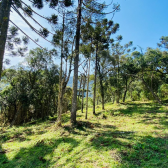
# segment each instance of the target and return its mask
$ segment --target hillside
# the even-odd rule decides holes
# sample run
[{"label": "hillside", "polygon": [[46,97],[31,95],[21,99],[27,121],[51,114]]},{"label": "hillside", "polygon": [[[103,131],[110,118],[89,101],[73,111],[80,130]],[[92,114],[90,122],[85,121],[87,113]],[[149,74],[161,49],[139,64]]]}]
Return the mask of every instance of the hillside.
[{"label": "hillside", "polygon": [[99,105],[96,110],[96,116],[93,116],[90,109],[88,120],[84,120],[84,115],[79,110],[77,116],[78,124],[76,128],[72,128],[69,123],[70,117],[70,113],[63,114],[63,127],[55,127],[55,118],[51,118],[44,122],[39,122],[11,128],[1,128],[0,141],[0,168],[14,168],[19,167],[23,168],[64,167],[71,168],[69,167],[110,168],[142,167],[144,168],[151,167],[149,168],[155,167],[166,168],[168,164],[168,117],[167,113],[168,109],[166,105],[157,105],[150,102],[142,103],[144,102],[136,102],[117,105],[106,104],[106,111],[100,111]]}]

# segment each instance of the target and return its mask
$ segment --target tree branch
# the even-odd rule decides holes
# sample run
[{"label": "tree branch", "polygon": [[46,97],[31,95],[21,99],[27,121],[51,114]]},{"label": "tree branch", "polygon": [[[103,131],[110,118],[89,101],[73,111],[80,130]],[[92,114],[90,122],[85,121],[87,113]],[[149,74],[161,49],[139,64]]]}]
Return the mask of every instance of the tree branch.
[{"label": "tree branch", "polygon": [[10,20],[9,21],[15,26],[25,35],[37,45],[41,48],[44,49],[42,46],[37,43],[29,36],[24,32],[15,24]]}]

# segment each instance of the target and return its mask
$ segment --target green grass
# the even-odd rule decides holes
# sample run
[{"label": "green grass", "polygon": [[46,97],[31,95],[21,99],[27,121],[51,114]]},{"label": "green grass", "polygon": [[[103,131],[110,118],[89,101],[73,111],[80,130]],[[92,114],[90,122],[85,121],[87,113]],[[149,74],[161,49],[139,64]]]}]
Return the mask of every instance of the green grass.
[{"label": "green grass", "polygon": [[90,168],[94,167],[99,168],[124,168],[128,167],[137,168],[141,167],[146,168],[150,168],[154,167],[159,168],[168,168],[168,107],[165,105],[158,105],[151,102],[129,102],[131,103],[119,104],[120,105],[108,103],[105,107],[106,111],[101,111],[100,105],[97,109],[96,116],[92,115],[91,110],[89,111],[88,120],[83,119],[85,115],[78,111],[77,115],[78,125],[75,129],[70,126],[70,113],[63,114],[63,127],[56,127],[55,123],[51,119],[44,122],[39,122],[33,125],[28,125],[10,128],[4,128],[0,127],[0,168],[28,168],[65,167],[69,168],[73,167],[80,168]]}]

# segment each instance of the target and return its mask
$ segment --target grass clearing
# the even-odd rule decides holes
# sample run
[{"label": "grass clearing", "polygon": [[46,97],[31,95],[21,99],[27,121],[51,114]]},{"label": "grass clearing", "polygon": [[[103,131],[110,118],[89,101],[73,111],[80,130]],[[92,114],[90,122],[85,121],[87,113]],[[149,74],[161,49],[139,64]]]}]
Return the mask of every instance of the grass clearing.
[{"label": "grass clearing", "polygon": [[120,105],[107,103],[105,107],[106,111],[102,111],[99,105],[96,112],[96,116],[92,115],[91,110],[93,109],[89,109],[88,120],[83,119],[85,115],[78,111],[77,115],[78,125],[74,130],[70,125],[69,118],[70,120],[70,112],[63,115],[63,127],[56,127],[52,119],[32,125],[27,125],[10,128],[4,128],[0,127],[0,167],[3,168],[44,168],[48,167],[52,168],[57,167],[74,167],[79,168],[84,167],[93,168],[91,167],[101,168],[105,167],[107,168],[144,167],[142,168],[151,167],[167,168],[168,162],[168,107],[165,105],[158,105],[151,102],[131,102]]}]

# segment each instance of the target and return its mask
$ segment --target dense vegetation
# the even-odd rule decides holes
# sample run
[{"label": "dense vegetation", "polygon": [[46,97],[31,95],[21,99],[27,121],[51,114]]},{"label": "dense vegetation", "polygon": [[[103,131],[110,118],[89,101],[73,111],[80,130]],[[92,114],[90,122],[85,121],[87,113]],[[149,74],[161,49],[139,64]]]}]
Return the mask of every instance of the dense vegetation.
[{"label": "dense vegetation", "polygon": [[[168,161],[167,145],[168,145],[167,135],[168,131],[167,126],[168,120],[167,113],[168,83],[168,37],[161,37],[156,49],[148,47],[145,51],[135,47],[132,40],[125,44],[122,43],[123,36],[119,35],[115,38],[115,34],[119,29],[119,24],[109,19],[108,15],[114,16],[120,9],[120,5],[112,2],[108,5],[94,0],[78,0],[76,8],[72,0],[44,0],[33,0],[24,2],[21,0],[1,0],[0,5],[0,98],[0,167],[96,167],[167,167]],[[29,35],[10,19],[12,12],[17,13],[30,29],[52,46],[52,49],[47,49],[45,43],[41,46],[38,40]],[[9,60],[4,60],[5,51],[12,56],[25,56],[25,60],[18,65],[7,69],[3,68],[3,64],[9,64]],[[43,10],[43,6],[49,8],[56,13],[49,16],[41,16],[36,9]],[[34,15],[42,18],[47,21],[45,27],[39,23]],[[31,40],[38,47],[27,51]],[[68,83],[71,78],[73,74],[73,83],[69,88]],[[113,8],[110,12],[106,13],[106,8]],[[19,33],[25,34],[22,38]]]}]

